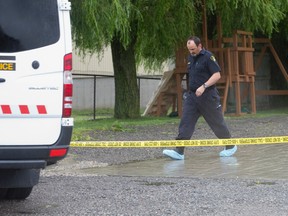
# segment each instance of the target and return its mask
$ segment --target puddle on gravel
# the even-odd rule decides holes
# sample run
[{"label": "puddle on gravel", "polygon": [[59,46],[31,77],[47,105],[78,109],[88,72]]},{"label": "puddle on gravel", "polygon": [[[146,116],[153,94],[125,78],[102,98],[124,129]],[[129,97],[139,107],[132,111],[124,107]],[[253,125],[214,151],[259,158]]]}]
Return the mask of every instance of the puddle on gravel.
[{"label": "puddle on gravel", "polygon": [[194,152],[190,155],[185,155],[185,160],[173,160],[166,158],[156,159],[119,165],[91,168],[84,168],[78,171],[83,174],[111,175],[124,176],[146,176],[169,177],[199,177],[222,178],[269,179],[288,179],[288,169],[287,164],[288,160],[287,156],[288,145],[261,145],[241,146],[235,156],[231,157],[219,157],[217,152]]},{"label": "puddle on gravel", "polygon": [[257,179],[288,179],[288,156],[287,158],[288,145],[282,144],[284,145],[262,145],[240,146],[235,156],[231,157],[222,158],[218,156],[218,152],[192,152],[189,154],[185,155],[185,160],[172,160],[168,158],[155,159],[138,162],[134,162],[118,165],[109,166],[95,161],[77,161],[74,155],[68,157],[55,165],[50,166],[41,172],[42,174],[47,176],[52,175],[62,175],[85,176],[97,175],[98,176],[104,175],[131,176],[144,176],[167,177],[198,177],[221,178],[234,178]]},{"label": "puddle on gravel", "polygon": [[156,159],[145,161],[124,164],[97,168],[89,168],[81,169],[81,173],[91,174],[96,173],[99,175],[110,175],[133,176],[143,176],[176,177],[189,177],[193,176],[202,177],[212,177],[220,173],[224,172],[236,175],[237,166],[238,166],[236,157],[230,158],[230,163],[227,159],[226,164],[227,167],[223,167],[220,161],[219,157],[212,157],[208,158],[202,155],[202,157],[195,164],[195,157],[190,159],[190,158],[183,160],[172,160],[168,158]]}]

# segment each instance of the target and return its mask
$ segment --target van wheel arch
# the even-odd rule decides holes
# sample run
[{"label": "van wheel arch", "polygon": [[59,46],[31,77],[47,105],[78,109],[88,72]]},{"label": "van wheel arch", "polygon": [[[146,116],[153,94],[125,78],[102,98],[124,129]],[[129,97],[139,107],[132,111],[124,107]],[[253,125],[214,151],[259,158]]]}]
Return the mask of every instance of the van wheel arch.
[{"label": "van wheel arch", "polygon": [[21,200],[25,199],[31,194],[33,187],[27,187],[25,188],[9,188],[6,195],[6,199],[11,200]]},{"label": "van wheel arch", "polygon": [[0,188],[0,200],[7,198],[6,197],[6,196],[8,189],[6,188]]}]

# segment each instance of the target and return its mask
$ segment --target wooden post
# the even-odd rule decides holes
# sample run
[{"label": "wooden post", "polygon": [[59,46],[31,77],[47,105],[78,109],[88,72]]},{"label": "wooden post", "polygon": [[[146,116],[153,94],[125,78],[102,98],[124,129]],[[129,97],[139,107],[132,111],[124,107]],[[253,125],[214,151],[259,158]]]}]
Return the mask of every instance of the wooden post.
[{"label": "wooden post", "polygon": [[[184,77],[187,73],[187,59],[186,52],[187,54],[186,47],[182,46],[184,47],[180,47],[176,52],[176,65],[175,63],[176,68],[175,68],[174,72],[176,79],[177,97],[177,106],[178,116],[181,117],[182,115],[182,98],[183,94],[182,81]],[[188,81],[187,79],[186,86],[188,89]]]},{"label": "wooden post", "polygon": [[207,28],[207,21],[206,6],[206,1],[204,0],[202,0],[202,20],[203,18],[202,23],[202,32],[203,36],[202,43],[207,50],[208,48],[208,43]]}]

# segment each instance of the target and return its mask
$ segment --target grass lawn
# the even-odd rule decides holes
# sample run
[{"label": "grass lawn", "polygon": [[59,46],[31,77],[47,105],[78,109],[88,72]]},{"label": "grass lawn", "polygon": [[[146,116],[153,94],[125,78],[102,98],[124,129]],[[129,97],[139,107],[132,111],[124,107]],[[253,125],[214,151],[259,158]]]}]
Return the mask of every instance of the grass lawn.
[{"label": "grass lawn", "polygon": [[[157,125],[173,123],[179,123],[180,118],[176,117],[169,117],[167,116],[163,117],[159,117],[145,116],[135,119],[115,119],[113,116],[113,109],[97,109],[95,116],[95,120],[93,110],[86,110],[78,111],[74,110],[72,116],[74,119],[74,124],[72,140],[74,141],[79,140],[87,141],[90,140],[89,133],[90,131],[99,130],[104,130],[123,131],[128,130],[128,127],[135,126],[142,126]],[[286,116],[288,113],[288,108],[281,108],[277,109],[274,109],[262,111],[257,111],[257,114],[246,114],[239,116],[235,116],[225,115],[225,118],[261,118],[271,116],[280,115]],[[200,121],[204,121],[201,118]]]}]

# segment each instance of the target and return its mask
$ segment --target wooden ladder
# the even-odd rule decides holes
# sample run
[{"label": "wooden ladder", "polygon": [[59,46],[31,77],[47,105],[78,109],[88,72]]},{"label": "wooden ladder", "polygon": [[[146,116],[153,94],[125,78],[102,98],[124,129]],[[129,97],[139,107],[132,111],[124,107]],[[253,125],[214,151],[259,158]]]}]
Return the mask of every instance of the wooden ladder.
[{"label": "wooden ladder", "polygon": [[167,115],[170,108],[172,107],[172,112],[176,112],[177,95],[176,80],[175,76],[174,71],[168,71],[163,73],[163,75],[158,85],[158,87],[155,91],[152,97],[148,103],[144,112],[143,115],[144,116],[148,115],[153,116],[165,116]]}]

